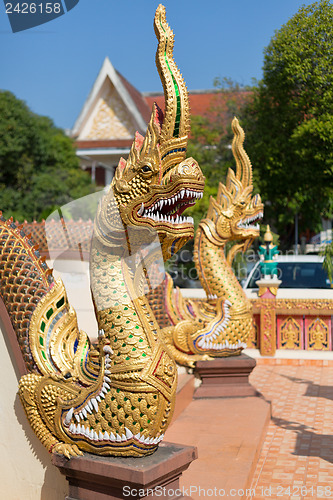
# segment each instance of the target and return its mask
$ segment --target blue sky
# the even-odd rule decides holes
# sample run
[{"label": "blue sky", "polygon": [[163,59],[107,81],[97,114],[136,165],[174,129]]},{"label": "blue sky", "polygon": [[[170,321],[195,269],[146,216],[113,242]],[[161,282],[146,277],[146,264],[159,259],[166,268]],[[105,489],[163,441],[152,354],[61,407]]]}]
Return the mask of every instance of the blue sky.
[{"label": "blue sky", "polygon": [[[161,91],[162,87],[155,66],[156,39],[152,24],[158,0],[80,0],[77,6],[61,17],[39,27],[13,34],[2,2],[0,6],[0,66],[1,70],[0,87],[11,91],[19,98],[24,100],[34,112],[52,117],[58,127],[72,128],[105,57],[109,57],[113,65],[134,85],[141,91]],[[214,77],[229,77],[242,84],[250,84],[253,78],[260,79],[262,75],[263,51],[276,31],[293,16],[301,6],[312,4],[311,0],[177,0],[164,0],[168,21],[175,34],[175,59],[190,90],[213,88]]]}]

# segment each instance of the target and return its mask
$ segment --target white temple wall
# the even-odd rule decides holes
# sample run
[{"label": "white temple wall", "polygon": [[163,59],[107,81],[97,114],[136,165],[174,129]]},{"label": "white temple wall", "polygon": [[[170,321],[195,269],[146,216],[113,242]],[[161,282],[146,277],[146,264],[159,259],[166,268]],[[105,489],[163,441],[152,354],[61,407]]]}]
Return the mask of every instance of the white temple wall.
[{"label": "white temple wall", "polygon": [[51,462],[51,456],[36,437],[29,424],[17,393],[19,378],[15,368],[15,361],[10,351],[10,347],[6,342],[4,337],[5,333],[2,322],[0,321],[0,440],[0,484],[1,498],[8,500],[63,500],[68,493],[68,485],[65,478]]}]

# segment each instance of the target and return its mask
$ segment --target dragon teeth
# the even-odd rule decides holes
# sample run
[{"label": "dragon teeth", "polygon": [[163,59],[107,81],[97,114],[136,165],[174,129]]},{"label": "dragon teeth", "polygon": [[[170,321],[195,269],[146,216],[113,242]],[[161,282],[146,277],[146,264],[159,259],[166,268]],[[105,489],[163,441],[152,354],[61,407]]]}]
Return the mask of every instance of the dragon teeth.
[{"label": "dragon teeth", "polygon": [[91,401],[91,403],[96,413],[98,412],[98,404],[96,399],[94,398],[92,398]]},{"label": "dragon teeth", "polygon": [[68,412],[65,418],[65,425],[69,425],[70,422],[72,418],[74,412],[74,408],[72,407]]},{"label": "dragon teeth", "polygon": [[91,440],[96,441],[109,441],[113,442],[118,443],[126,442],[132,439],[136,440],[142,444],[151,445],[156,445],[162,441],[164,437],[164,434],[154,437],[146,437],[139,433],[135,435],[125,426],[125,434],[119,434],[110,432],[110,434],[106,431],[103,433],[100,429],[98,432],[83,425],[78,424],[77,426],[72,422],[69,427],[69,432],[72,434],[80,434]]},{"label": "dragon teeth", "polygon": [[142,203],[140,208],[138,212],[138,215],[142,216],[141,215],[143,214],[144,210],[144,204]]},{"label": "dragon teeth", "polygon": [[104,352],[109,354],[112,355],[113,353],[113,352],[110,346],[109,345],[105,345],[103,348],[103,350]]},{"label": "dragon teeth", "polygon": [[129,439],[131,439],[133,437],[133,433],[126,427],[125,428],[126,438]]}]

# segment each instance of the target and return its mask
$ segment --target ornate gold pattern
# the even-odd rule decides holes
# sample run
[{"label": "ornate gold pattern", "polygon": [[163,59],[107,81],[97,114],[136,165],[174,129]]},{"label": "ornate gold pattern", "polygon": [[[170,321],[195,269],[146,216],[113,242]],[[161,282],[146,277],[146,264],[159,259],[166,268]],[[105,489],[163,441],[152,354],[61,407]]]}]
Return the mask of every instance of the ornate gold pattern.
[{"label": "ornate gold pattern", "polygon": [[185,159],[189,118],[188,98],[185,84],[172,58],[173,34],[165,20],[165,8],[160,5],[155,14],[155,28],[158,39],[157,64],[165,91],[166,105],[165,119],[158,107],[154,105],[146,136],[137,133],[127,161],[121,158],[109,191],[101,201],[95,218],[90,260],[91,288],[99,329],[98,346],[91,347],[87,336],[78,330],[75,313],[70,307],[61,281],[56,283],[36,249],[18,226],[0,217],[0,224],[0,291],[15,328],[30,373],[22,377],[19,384],[19,395],[30,423],[37,436],[49,450],[68,456],[82,454],[81,450],[103,455],[138,456],[150,454],[156,450],[172,417],[177,379],[176,365],[168,348],[164,342],[158,325],[144,293],[148,265],[153,256],[147,254],[147,242],[160,242],[164,260],[193,236],[193,221],[180,215],[203,194],[204,178],[198,165],[192,158]]},{"label": "ornate gold pattern", "polygon": [[262,355],[267,356],[274,356],[276,349],[276,315],[275,300],[267,299],[262,301],[261,307],[260,326],[260,351]]},{"label": "ornate gold pattern", "polygon": [[307,326],[306,331],[306,339],[307,349],[312,350],[330,350],[329,341],[329,337],[330,333],[328,325],[321,318],[317,317]]},{"label": "ornate gold pattern", "polygon": [[122,138],[127,139],[133,137],[135,130],[128,117],[128,112],[119,96],[116,92],[115,88],[112,86],[104,97],[100,97],[97,107],[97,111],[93,119],[93,122],[89,131],[88,134],[84,135],[84,138],[96,140],[97,139],[117,139]]},{"label": "ornate gold pattern", "polygon": [[[194,258],[200,281],[207,295],[207,301],[198,301],[184,300],[178,290],[174,295],[172,288],[167,284],[166,307],[171,322],[176,328],[165,330],[170,337],[167,343],[174,346],[173,354],[179,363],[193,364],[193,354],[217,357],[236,355],[240,354],[249,336],[254,337],[252,310],[251,305],[233,272],[230,264],[238,251],[248,249],[252,242],[259,234],[259,225],[253,223],[263,216],[263,205],[259,195],[252,196],[252,169],[250,161],[243,147],[244,133],[235,117],[232,124],[234,135],[232,149],[236,164],[236,172],[229,168],[225,186],[220,182],[216,200],[211,197],[207,217],[201,221],[195,239]],[[225,258],[225,244],[231,241],[236,243]],[[177,351],[181,352],[181,356],[177,357]]]},{"label": "ornate gold pattern", "polygon": [[318,310],[333,311],[333,300],[317,299],[276,299],[276,307],[279,311],[282,310],[307,310],[305,311],[314,310]]},{"label": "ornate gold pattern", "polygon": [[[261,299],[250,299],[255,313],[261,316],[269,304],[273,304],[278,318],[284,315],[292,317],[297,321],[297,317],[305,315],[305,349],[319,349],[330,350],[330,343],[329,339],[323,331],[318,328],[314,331],[312,326],[313,333],[311,339],[309,332],[309,325],[311,321],[311,316],[314,316],[326,325],[326,320],[332,315],[333,307],[333,300],[327,299]],[[260,343],[260,348],[261,354],[265,355],[269,352],[275,353],[276,346],[275,345],[276,340],[274,335],[270,336],[271,346],[266,343],[265,351]],[[278,347],[283,348],[280,340]],[[259,333],[260,339],[262,334]]]},{"label": "ornate gold pattern", "polygon": [[279,334],[278,348],[285,349],[302,349],[302,328],[300,324],[292,317],[288,317],[280,325],[278,334]]},{"label": "ornate gold pattern", "polygon": [[258,296],[260,297],[264,295],[268,290],[270,291],[272,295],[276,296],[278,291],[279,286],[259,286]]},{"label": "ornate gold pattern", "polygon": [[258,348],[258,332],[259,330],[257,321],[261,322],[260,321],[260,316],[258,320],[258,316],[256,315],[257,316],[253,316],[253,328],[247,340],[247,347],[250,348]]}]

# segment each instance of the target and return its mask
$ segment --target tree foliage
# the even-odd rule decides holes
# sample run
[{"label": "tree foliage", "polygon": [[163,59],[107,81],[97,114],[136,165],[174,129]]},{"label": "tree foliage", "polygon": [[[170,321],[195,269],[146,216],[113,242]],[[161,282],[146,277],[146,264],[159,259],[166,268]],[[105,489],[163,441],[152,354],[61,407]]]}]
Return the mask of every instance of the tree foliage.
[{"label": "tree foliage", "polygon": [[[225,183],[227,174],[229,168],[235,169],[235,161],[232,153],[231,146],[233,136],[231,125],[234,115],[241,119],[243,103],[250,97],[247,89],[227,78],[215,80],[216,94],[212,101],[211,108],[207,110],[205,116],[196,115],[191,118],[191,134],[188,146],[187,154],[197,161],[206,178],[203,198],[193,207],[186,210],[186,215],[190,214],[194,217],[195,230],[202,218],[206,217],[209,204],[210,195],[216,198],[219,182]],[[175,284],[181,286],[194,286],[193,280],[197,280],[197,285],[201,285],[197,279],[193,259],[188,259],[188,255],[193,253],[193,240],[190,240],[169,264],[168,269],[174,278]],[[181,260],[184,255],[186,260]]]},{"label": "tree foliage", "polygon": [[333,213],[333,20],[333,7],[328,0],[322,0],[307,7],[301,8],[274,36],[265,51],[262,81],[253,89],[253,99],[245,110],[245,129],[247,133],[247,146],[249,154],[260,178],[260,192],[264,201],[269,202],[265,209],[265,221],[270,222],[279,231],[283,243],[290,242],[293,231],[295,214],[299,215],[299,230],[311,229],[317,231],[322,216],[332,217]]},{"label": "tree foliage", "polygon": [[235,169],[235,161],[232,154],[231,145],[233,137],[231,126],[233,117],[242,118],[242,107],[249,97],[248,89],[241,86],[228,78],[216,78],[214,85],[216,89],[216,93],[212,101],[211,108],[207,110],[205,116],[200,116],[196,115],[191,118],[191,134],[188,146],[188,156],[192,156],[199,164],[206,179],[203,199],[191,209],[187,210],[194,218],[196,227],[202,218],[206,216],[209,203],[210,196],[216,196],[218,188],[219,182],[225,183],[227,173],[229,168]]},{"label": "tree foliage", "polygon": [[74,199],[91,193],[94,187],[91,183],[89,175],[81,170],[73,146],[72,140],[66,136],[62,130],[56,127],[49,118],[34,114],[25,104],[8,91],[2,91],[0,95],[0,207],[6,217],[12,216],[19,221],[34,219],[38,220],[49,215],[56,207],[67,203]]},{"label": "tree foliage", "polygon": [[325,246],[325,247],[321,255],[323,255],[324,256],[323,267],[326,271],[332,286],[333,286],[333,242],[332,242]]}]

